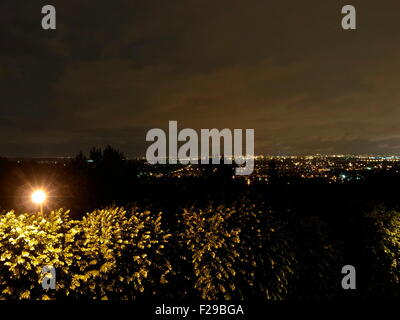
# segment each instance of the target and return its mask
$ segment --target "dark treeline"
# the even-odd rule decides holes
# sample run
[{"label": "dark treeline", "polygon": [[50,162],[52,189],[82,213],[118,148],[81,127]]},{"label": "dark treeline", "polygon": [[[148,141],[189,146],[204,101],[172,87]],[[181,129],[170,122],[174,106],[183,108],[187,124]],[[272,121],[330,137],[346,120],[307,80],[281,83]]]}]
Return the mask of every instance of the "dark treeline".
[{"label": "dark treeline", "polygon": [[[354,216],[355,212],[362,213],[382,204],[387,207],[397,209],[400,205],[400,199],[397,195],[397,188],[400,183],[400,175],[394,171],[377,171],[360,182],[352,182],[336,184],[329,184],[324,181],[291,177],[281,177],[272,169],[270,183],[263,182],[247,184],[245,179],[241,178],[232,179],[234,167],[225,165],[202,165],[202,174],[198,177],[183,176],[179,177],[148,175],[152,172],[169,171],[174,169],[173,165],[151,166],[142,161],[126,160],[123,153],[109,146],[103,150],[95,148],[91,149],[88,155],[81,153],[69,161],[54,163],[50,162],[42,163],[34,160],[12,161],[0,157],[0,208],[8,210],[12,209],[34,211],[29,200],[32,189],[43,188],[49,193],[48,209],[55,209],[60,207],[69,208],[78,216],[93,209],[113,204],[126,206],[136,205],[164,211],[179,209],[193,204],[200,207],[207,206],[211,203],[229,205],[244,199],[258,203],[265,203],[279,210],[291,210],[303,215],[316,215],[322,218],[339,220],[344,217]],[[273,168],[273,162],[268,165]]]}]

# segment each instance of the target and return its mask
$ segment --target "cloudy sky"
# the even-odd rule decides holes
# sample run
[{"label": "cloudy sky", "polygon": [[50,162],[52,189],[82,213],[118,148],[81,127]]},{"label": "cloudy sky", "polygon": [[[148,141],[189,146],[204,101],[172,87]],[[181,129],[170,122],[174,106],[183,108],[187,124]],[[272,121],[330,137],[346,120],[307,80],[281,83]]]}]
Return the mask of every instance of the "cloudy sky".
[{"label": "cloudy sky", "polygon": [[[350,1],[332,0],[277,1],[261,0],[183,0],[154,1],[150,0],[44,1],[3,0],[0,4],[0,57],[0,155],[12,157],[28,156],[70,156],[94,146],[114,145],[130,156],[144,155],[148,144],[144,141],[147,130],[156,127],[167,128],[168,120],[178,120],[179,128],[254,128],[256,154],[368,153],[400,153],[400,2],[396,0],[354,0]],[[349,2],[357,8],[357,31],[344,31],[341,27],[341,7]],[[57,9],[57,31],[41,30],[41,6],[52,3]]]}]

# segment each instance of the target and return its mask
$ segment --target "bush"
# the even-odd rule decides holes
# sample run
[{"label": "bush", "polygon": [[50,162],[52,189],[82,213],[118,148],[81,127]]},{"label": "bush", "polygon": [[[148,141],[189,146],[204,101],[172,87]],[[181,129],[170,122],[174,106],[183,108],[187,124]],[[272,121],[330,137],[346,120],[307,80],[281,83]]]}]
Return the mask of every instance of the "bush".
[{"label": "bush", "polygon": [[[134,299],[140,296],[156,294],[156,288],[165,281],[165,277],[172,267],[162,254],[169,235],[161,229],[161,214],[152,216],[149,211],[128,213],[121,208],[111,208],[90,213],[81,221],[68,220],[68,213],[61,210],[51,213],[45,218],[32,215],[17,215],[12,211],[0,217],[0,287],[2,299],[16,298],[23,299],[45,299],[65,297],[96,299]],[[57,272],[57,290],[46,293],[41,286],[41,270],[44,265],[53,265]]]},{"label": "bush", "polygon": [[170,235],[165,233],[161,227],[161,214],[153,215],[148,211],[142,212],[132,212],[128,214],[123,208],[112,208],[103,210],[96,210],[86,216],[80,224],[79,232],[72,230],[71,239],[74,239],[75,247],[74,253],[75,263],[71,268],[72,274],[72,281],[66,291],[66,295],[84,296],[96,299],[134,299],[141,296],[147,296],[156,294],[156,289],[166,281],[165,276],[170,272],[171,267],[163,252],[168,239]]},{"label": "bush", "polygon": [[[69,231],[70,223],[67,211],[60,210],[50,213],[46,218],[26,214],[24,215],[18,215],[13,212],[9,212],[0,216],[0,299],[48,299],[49,297],[43,290],[41,284],[41,271],[43,266],[50,265],[61,271],[60,275],[63,276],[63,270],[68,269],[68,265],[73,257],[72,248],[65,240],[66,238],[65,234]],[[64,285],[60,283],[61,288]]]},{"label": "bush", "polygon": [[182,242],[188,247],[192,254],[189,258],[193,267],[195,288],[202,299],[240,299],[254,297],[272,299],[283,299],[287,293],[288,284],[293,272],[292,265],[296,259],[290,249],[290,240],[272,215],[271,211],[257,211],[254,206],[243,206],[236,209],[221,206],[217,208],[210,208],[206,210],[185,210],[183,214],[183,221]]},{"label": "bush", "polygon": [[[340,285],[342,261],[342,254],[331,240],[329,225],[314,217],[302,218],[286,214],[278,214],[263,206],[244,204],[230,207],[221,206],[204,209],[192,208],[176,216],[177,225],[171,224],[172,234],[163,229],[161,213],[154,214],[115,207],[90,212],[81,220],[71,220],[69,212],[61,209],[42,216],[9,212],[0,214],[0,299],[136,299],[141,297],[223,299],[323,299],[341,297],[336,288]],[[400,217],[398,212],[381,209],[374,210],[359,222],[360,232],[350,240],[356,242],[362,260],[356,260],[361,270],[359,279],[366,284],[365,289],[361,286],[360,297],[398,297],[400,281]],[[57,290],[44,290],[41,285],[42,268],[47,265],[56,267]],[[344,251],[348,244],[345,240],[340,248]]]},{"label": "bush", "polygon": [[370,276],[367,280],[369,289],[367,293],[369,297],[391,298],[400,297],[400,213],[392,210],[387,210],[383,207],[379,207],[366,215],[366,227],[364,231],[364,244],[368,252],[368,256],[370,260],[368,264],[370,266],[368,272]]}]

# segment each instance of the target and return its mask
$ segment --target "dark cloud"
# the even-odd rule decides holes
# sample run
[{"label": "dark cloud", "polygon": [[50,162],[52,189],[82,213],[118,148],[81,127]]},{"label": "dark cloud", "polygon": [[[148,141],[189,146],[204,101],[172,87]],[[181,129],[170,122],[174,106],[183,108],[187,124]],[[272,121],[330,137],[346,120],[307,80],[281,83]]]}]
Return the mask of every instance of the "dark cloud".
[{"label": "dark cloud", "polygon": [[96,145],[113,144],[131,156],[144,155],[146,146],[144,133],[152,127],[167,127],[168,120],[178,120],[179,127],[208,128],[256,128],[256,153],[400,153],[399,106],[400,61],[400,30],[398,26],[399,2],[390,0],[376,1],[351,1],[357,8],[358,30],[344,32],[340,26],[342,1],[241,1],[130,1],[126,0],[104,1],[51,1],[57,8],[57,31],[43,31],[40,27],[42,1],[5,1],[0,4],[0,39],[3,45],[0,54],[0,85],[2,89],[0,112],[0,153],[7,156],[69,155]]}]

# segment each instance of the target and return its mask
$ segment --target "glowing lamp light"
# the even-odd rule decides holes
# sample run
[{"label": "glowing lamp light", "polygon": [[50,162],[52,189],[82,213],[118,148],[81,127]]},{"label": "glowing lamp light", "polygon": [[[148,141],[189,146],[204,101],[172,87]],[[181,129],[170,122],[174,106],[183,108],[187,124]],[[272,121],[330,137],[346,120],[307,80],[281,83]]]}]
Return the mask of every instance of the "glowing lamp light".
[{"label": "glowing lamp light", "polygon": [[42,204],[46,199],[46,193],[42,190],[36,190],[32,195],[32,201],[37,204]]}]

